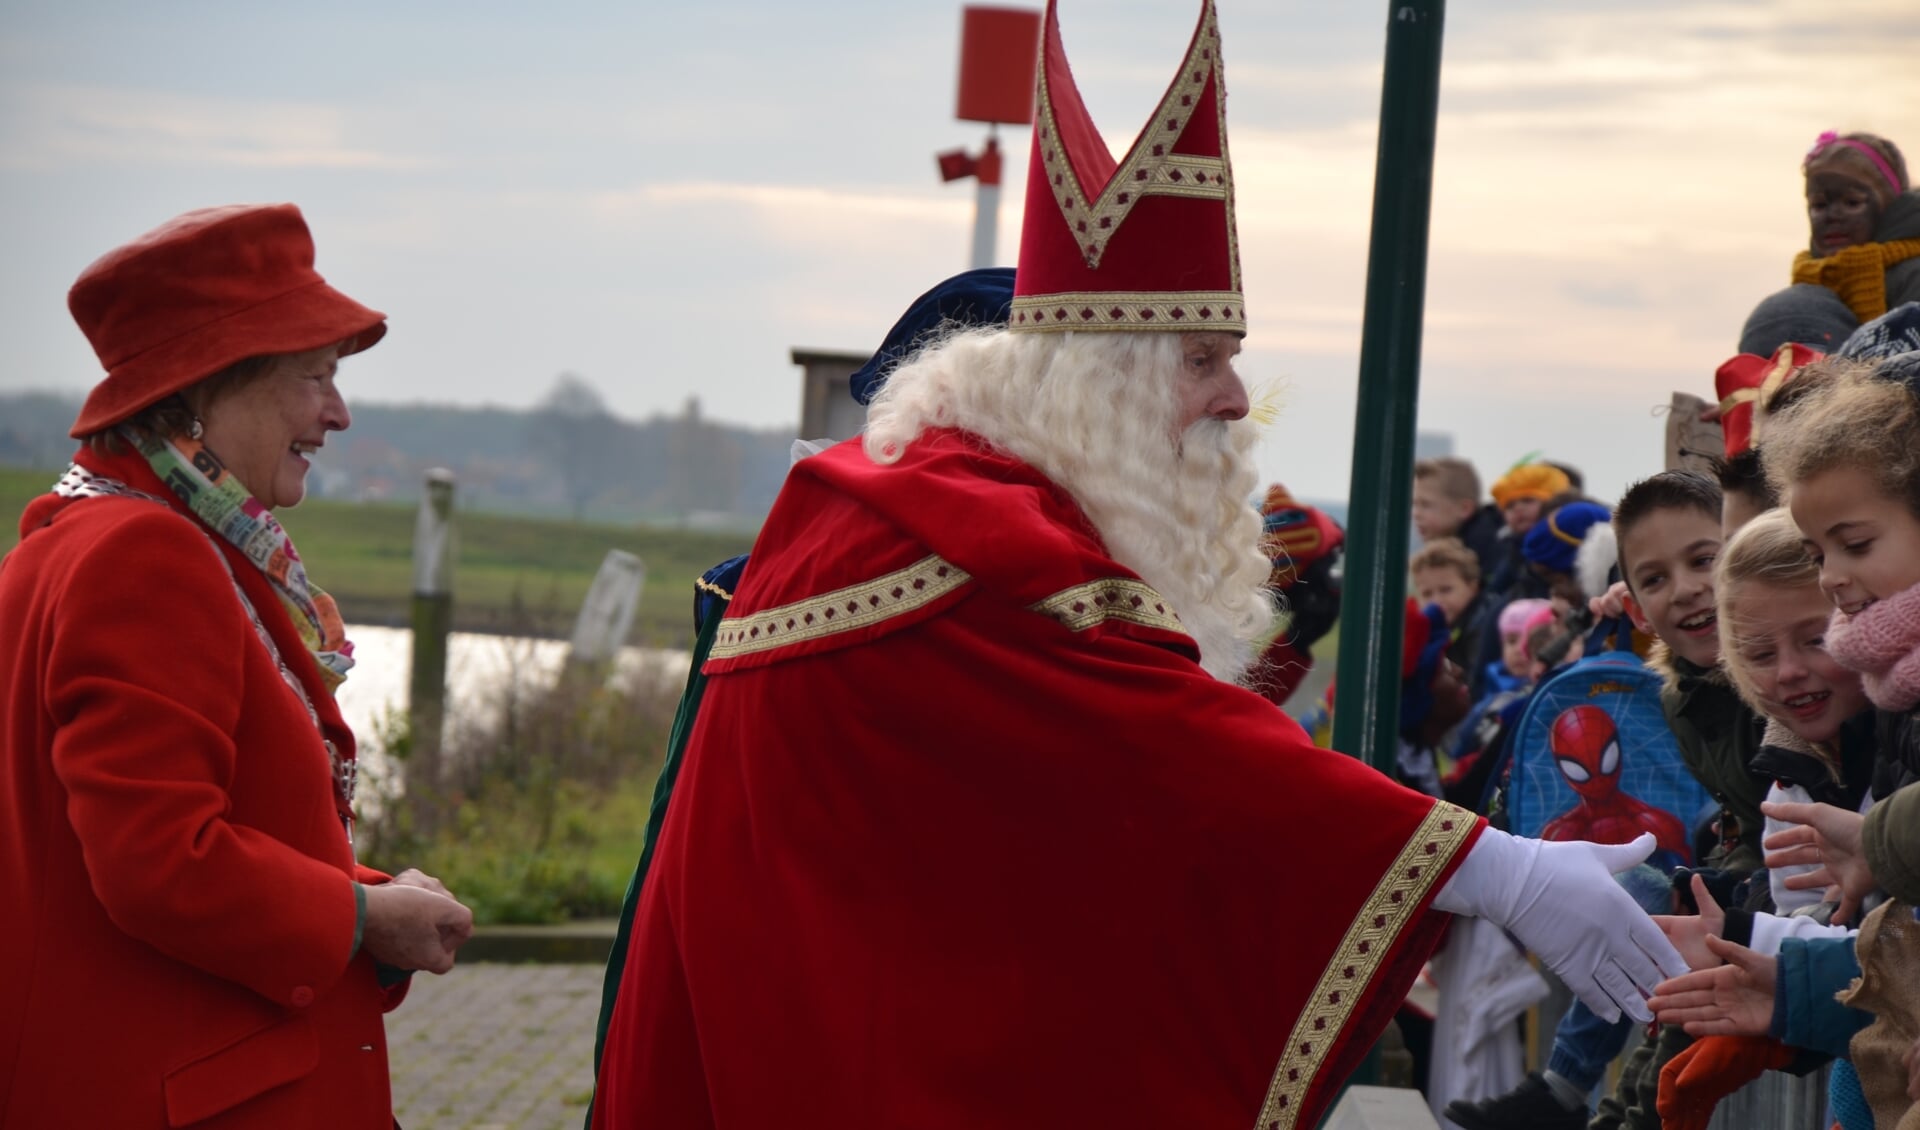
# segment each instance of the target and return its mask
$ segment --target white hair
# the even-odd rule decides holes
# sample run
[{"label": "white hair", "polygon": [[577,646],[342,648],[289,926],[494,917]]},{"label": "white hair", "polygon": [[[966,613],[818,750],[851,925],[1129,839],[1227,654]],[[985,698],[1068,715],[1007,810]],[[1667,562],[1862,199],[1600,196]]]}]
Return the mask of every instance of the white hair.
[{"label": "white hair", "polygon": [[1258,431],[1251,422],[1205,418],[1175,438],[1184,354],[1180,334],[1171,332],[1035,333],[972,329],[956,331],[902,363],[870,406],[863,448],[876,463],[894,463],[925,429],[959,427],[1041,471],[1075,498],[1112,555],[1167,599],[1200,649],[1202,666],[1218,679],[1247,682],[1255,644],[1270,630],[1275,613],[1267,588],[1272,563],[1261,550],[1262,519],[1249,501],[1259,481],[1251,453]]}]

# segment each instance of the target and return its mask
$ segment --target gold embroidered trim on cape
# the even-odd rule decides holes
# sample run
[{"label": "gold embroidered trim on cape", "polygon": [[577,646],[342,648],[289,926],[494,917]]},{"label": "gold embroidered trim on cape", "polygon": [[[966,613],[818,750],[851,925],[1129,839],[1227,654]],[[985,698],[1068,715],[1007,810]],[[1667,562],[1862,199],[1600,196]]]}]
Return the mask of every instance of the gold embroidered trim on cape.
[{"label": "gold embroidered trim on cape", "polygon": [[1076,330],[1135,330],[1153,328],[1194,332],[1246,332],[1245,312],[1239,294],[1230,292],[1089,292],[1014,297],[1010,312],[1014,325],[1061,326]]},{"label": "gold embroidered trim on cape", "polygon": [[1075,632],[1115,619],[1183,634],[1185,630],[1174,611],[1156,591],[1141,581],[1122,578],[1108,578],[1071,587],[1029,606],[1030,610],[1051,617]]},{"label": "gold embroidered trim on cape", "polygon": [[1139,137],[1096,198],[1091,201],[1059,138],[1044,60],[1039,68],[1037,106],[1041,158],[1063,216],[1081,247],[1089,268],[1097,268],[1111,234],[1118,231],[1139,199],[1148,195],[1178,195],[1227,200],[1231,209],[1228,167],[1224,157],[1224,93],[1216,82],[1215,113],[1220,118],[1223,158],[1169,153],[1169,149],[1183,134],[1189,112],[1215,74],[1219,37],[1213,9],[1208,7],[1205,22],[1173,82]]},{"label": "gold embroidered trim on cape", "polygon": [[746,616],[724,618],[708,658],[727,659],[813,640],[869,626],[920,608],[969,582],[971,575],[934,554],[917,563],[869,581]]},{"label": "gold embroidered trim on cape", "polygon": [[1408,924],[1436,879],[1474,830],[1477,821],[1471,812],[1437,801],[1355,918],[1293,1028],[1271,1082],[1255,1130],[1293,1130],[1303,1100],[1332,1047],[1401,930]]},{"label": "gold embroidered trim on cape", "polygon": [[719,586],[707,581],[703,578],[696,578],[695,583],[697,589],[717,595],[723,600],[730,602],[733,598],[731,593]]}]

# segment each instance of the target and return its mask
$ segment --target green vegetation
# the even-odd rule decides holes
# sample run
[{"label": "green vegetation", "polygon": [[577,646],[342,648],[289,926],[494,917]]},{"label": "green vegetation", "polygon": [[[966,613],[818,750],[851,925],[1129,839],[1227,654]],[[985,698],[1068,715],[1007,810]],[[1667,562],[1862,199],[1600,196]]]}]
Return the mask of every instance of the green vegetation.
[{"label": "green vegetation", "polygon": [[379,816],[361,822],[361,858],[390,874],[411,866],[437,877],[472,909],[480,924],[538,924],[617,915],[642,847],[652,794],[681,686],[676,670],[656,656],[621,677],[607,680],[604,671],[569,669],[552,685],[535,684],[518,672],[464,725],[450,730],[437,767],[415,758],[403,716],[394,716],[361,740],[382,749],[406,780],[403,794],[392,780],[362,779],[381,800]]},{"label": "green vegetation", "polygon": [[[750,549],[752,535],[587,523],[461,511],[458,515],[454,615],[456,629],[553,636],[565,635],[607,550],[619,548],[638,555],[647,565],[647,581],[636,618],[633,642],[661,646],[689,646],[692,633],[690,611],[693,580],[714,564]],[[315,582],[334,595],[348,621],[403,626],[409,623],[415,505],[313,500],[278,514],[295,541]],[[58,473],[0,468],[0,514],[7,515],[0,553],[17,542],[17,516],[32,496],[46,492]]]}]

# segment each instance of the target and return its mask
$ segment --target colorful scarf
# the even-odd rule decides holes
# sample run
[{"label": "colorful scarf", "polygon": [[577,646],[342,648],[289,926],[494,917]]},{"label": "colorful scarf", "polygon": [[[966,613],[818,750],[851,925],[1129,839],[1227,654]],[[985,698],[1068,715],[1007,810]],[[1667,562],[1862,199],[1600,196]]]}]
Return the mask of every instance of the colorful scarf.
[{"label": "colorful scarf", "polygon": [[316,662],[329,693],[335,692],[353,665],[352,646],[345,636],[343,620],[333,599],[308,580],[305,568],[286,531],[212,451],[199,441],[183,436],[171,439],[122,424],[118,432],[142,454],[162,481],[210,528],[241,551],[263,573]]},{"label": "colorful scarf", "polygon": [[1862,675],[1863,686],[1875,706],[1888,712],[1906,712],[1920,704],[1920,584],[1887,598],[1879,599],[1852,616],[1836,608],[1827,627],[1826,648],[1836,661]]},{"label": "colorful scarf", "polygon": [[1824,286],[1835,292],[1862,323],[1877,318],[1888,311],[1885,278],[1888,268],[1920,255],[1920,240],[1908,239],[1893,241],[1856,244],[1819,259],[1804,251],[1796,254],[1791,271],[1791,282]]}]

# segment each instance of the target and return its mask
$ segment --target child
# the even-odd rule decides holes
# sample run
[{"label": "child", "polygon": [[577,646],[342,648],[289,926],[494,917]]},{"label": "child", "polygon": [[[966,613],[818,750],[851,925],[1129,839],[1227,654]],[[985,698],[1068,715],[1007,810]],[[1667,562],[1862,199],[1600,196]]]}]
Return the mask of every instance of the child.
[{"label": "child", "polygon": [[1487,664],[1486,674],[1489,684],[1500,690],[1510,690],[1532,682],[1533,676],[1531,669],[1533,661],[1527,634],[1528,627],[1538,613],[1551,610],[1551,602],[1540,599],[1523,599],[1512,602],[1501,611],[1498,621],[1502,645],[1502,656],[1498,664]]},{"label": "child", "polygon": [[1464,671],[1471,673],[1478,670],[1478,635],[1486,604],[1481,591],[1481,569],[1478,557],[1458,538],[1444,537],[1427,542],[1411,559],[1410,572],[1415,596],[1421,605],[1437,605],[1445,617],[1449,635],[1446,656]]},{"label": "child", "polygon": [[1571,482],[1563,471],[1551,464],[1535,462],[1517,465],[1495,482],[1491,491],[1505,523],[1508,537],[1515,540],[1522,538],[1539,518],[1542,508],[1547,501],[1571,489]]},{"label": "child", "polygon": [[1789,510],[1820,570],[1820,586],[1835,607],[1827,642],[1838,660],[1862,673],[1868,694],[1880,711],[1881,759],[1872,790],[1877,799],[1920,777],[1920,571],[1920,398],[1907,383],[1880,378],[1873,369],[1832,359],[1819,365],[1821,382],[1768,425],[1766,459],[1769,476],[1788,499]]},{"label": "child", "polygon": [[1495,507],[1480,504],[1480,477],[1470,463],[1454,456],[1416,460],[1412,498],[1412,520],[1423,544],[1446,538],[1459,538],[1478,558],[1481,576],[1489,576],[1499,557],[1499,536],[1503,521]]},{"label": "child", "polygon": [[1589,500],[1573,498],[1545,511],[1521,539],[1521,551],[1530,571],[1545,584],[1548,595],[1561,601],[1567,608],[1586,609],[1589,599],[1605,592],[1618,557],[1616,540],[1607,508]]},{"label": "child", "polygon": [[1484,587],[1496,605],[1511,599],[1543,595],[1528,577],[1520,551],[1520,541],[1538,518],[1542,508],[1548,500],[1571,489],[1565,472],[1544,463],[1526,463],[1515,466],[1494,483],[1490,491],[1502,522],[1494,565],[1483,571]]},{"label": "child", "polygon": [[1829,130],[1818,138],[1803,163],[1810,230],[1810,249],[1797,255],[1792,268],[1792,282],[1817,284],[1833,290],[1862,322],[1879,317],[1891,307],[1920,298],[1920,212],[1910,194],[1906,164],[1898,148],[1888,140],[1869,133],[1837,134]]},{"label": "child", "polygon": [[[1821,802],[1856,810],[1865,796],[1874,758],[1873,717],[1858,673],[1839,665],[1824,645],[1831,607],[1819,587],[1819,567],[1807,555],[1790,514],[1776,509],[1753,518],[1727,544],[1715,571],[1722,662],[1744,702],[1769,718],[1762,748],[1750,767],[1772,779],[1767,802]],[[1781,915],[1821,903],[1819,893],[1786,887],[1789,876],[1814,869],[1804,866],[1773,869],[1768,873],[1774,910]],[[1766,817],[1765,834],[1783,831],[1787,825]]]}]

